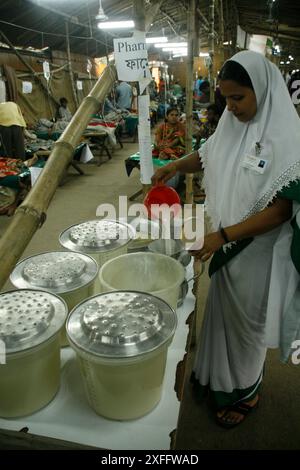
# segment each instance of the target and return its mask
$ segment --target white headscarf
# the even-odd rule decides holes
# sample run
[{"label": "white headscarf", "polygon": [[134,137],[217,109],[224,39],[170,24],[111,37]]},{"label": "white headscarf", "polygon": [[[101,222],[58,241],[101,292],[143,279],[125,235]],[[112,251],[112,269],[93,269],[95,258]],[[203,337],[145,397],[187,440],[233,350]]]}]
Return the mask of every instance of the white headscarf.
[{"label": "white headscarf", "polygon": [[[300,120],[296,112],[284,81],[279,69],[262,55],[251,51],[244,51],[236,54],[230,59],[237,62],[244,67],[251,79],[256,97],[257,103],[257,112],[254,118],[246,123],[239,122],[237,118],[226,109],[221,118],[215,132],[202,148],[200,152],[202,161],[205,169],[204,181],[207,197],[207,209],[210,216],[215,230],[221,225],[225,227],[237,223],[262,210],[272,201],[278,191],[300,177]],[[260,174],[242,166],[246,154],[255,155],[255,146],[257,142],[261,145],[261,152],[260,157],[268,161],[264,174]]]}]

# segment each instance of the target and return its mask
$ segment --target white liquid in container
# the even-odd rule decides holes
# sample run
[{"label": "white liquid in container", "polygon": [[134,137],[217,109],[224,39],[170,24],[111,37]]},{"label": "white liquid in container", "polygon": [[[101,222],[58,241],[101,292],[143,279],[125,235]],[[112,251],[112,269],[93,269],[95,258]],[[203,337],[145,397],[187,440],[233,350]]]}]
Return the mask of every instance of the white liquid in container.
[{"label": "white liquid in container", "polygon": [[28,415],[33,413],[45,406],[53,399],[59,389],[60,379],[60,345],[59,334],[55,338],[29,352],[16,354],[12,357],[7,357],[7,363],[0,366],[0,416],[4,418],[14,418]]},{"label": "white liquid in container", "polygon": [[77,306],[70,314],[67,321],[67,334],[71,347],[75,350],[82,376],[86,395],[89,403],[96,413],[110,419],[121,420],[129,420],[138,418],[150,412],[160,400],[161,396],[168,347],[172,340],[177,322],[176,315],[173,309],[164,301],[146,293],[127,291],[115,291],[95,296]]},{"label": "white liquid in container", "polygon": [[121,359],[118,366],[113,361],[102,364],[100,362],[94,362],[92,357],[88,360],[78,356],[79,367],[84,381],[85,390],[89,403],[96,413],[107,418],[117,420],[129,420],[138,418],[150,412],[160,401],[166,362],[167,352],[167,347],[165,346],[154,354],[139,358],[139,362],[127,363]]},{"label": "white liquid in container", "polygon": [[64,301],[57,296],[40,290],[28,289],[11,291],[0,294],[0,339],[5,343],[5,364],[0,365],[0,416],[4,418],[14,418],[31,414],[48,404],[53,398],[58,390],[60,382],[60,333],[65,321],[67,313],[67,307]]}]

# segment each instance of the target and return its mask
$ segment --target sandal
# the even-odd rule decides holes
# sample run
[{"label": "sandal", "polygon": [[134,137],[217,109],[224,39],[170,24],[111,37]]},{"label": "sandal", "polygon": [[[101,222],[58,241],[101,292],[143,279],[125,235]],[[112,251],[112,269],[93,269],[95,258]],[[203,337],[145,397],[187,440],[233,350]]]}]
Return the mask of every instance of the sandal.
[{"label": "sandal", "polygon": [[[216,416],[217,423],[221,426],[228,429],[236,426],[242,423],[250,412],[258,408],[259,400],[259,398],[255,404],[255,405],[251,406],[246,404],[247,403],[240,402],[227,407],[225,413],[220,417]],[[236,422],[226,421],[226,419],[232,411],[233,412],[234,412],[244,416],[243,417],[240,421]]]}]

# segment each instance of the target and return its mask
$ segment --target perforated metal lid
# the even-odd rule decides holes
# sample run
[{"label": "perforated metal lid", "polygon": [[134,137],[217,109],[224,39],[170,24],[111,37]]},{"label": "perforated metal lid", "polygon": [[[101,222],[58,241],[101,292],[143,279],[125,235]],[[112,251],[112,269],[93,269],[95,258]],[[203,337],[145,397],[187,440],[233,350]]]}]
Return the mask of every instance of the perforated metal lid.
[{"label": "perforated metal lid", "polygon": [[166,342],[172,337],[176,329],[177,321],[175,312],[166,302],[150,294],[131,291],[114,291],[95,296],[81,303],[71,311],[67,321],[67,334],[72,343],[78,348],[90,354],[107,358],[121,358],[138,356],[153,351]]},{"label": "perforated metal lid", "polygon": [[46,252],[26,258],[17,264],[10,277],[11,282],[18,288],[30,288],[47,289],[54,293],[64,293],[69,292],[86,285],[92,282],[95,278],[98,272],[98,266],[95,260],[89,256],[84,254],[72,252]]},{"label": "perforated metal lid", "polygon": [[64,301],[55,295],[44,291],[26,289],[11,291],[0,294],[0,339],[4,342],[7,354],[21,352],[37,346],[46,341],[58,332],[63,325],[67,315],[67,307]]},{"label": "perforated metal lid", "polygon": [[113,250],[125,245],[133,238],[135,234],[134,230],[130,225],[110,220],[103,219],[101,220],[93,220],[71,226],[60,234],[59,240],[62,246],[72,251],[77,251],[85,253],[93,253]]}]

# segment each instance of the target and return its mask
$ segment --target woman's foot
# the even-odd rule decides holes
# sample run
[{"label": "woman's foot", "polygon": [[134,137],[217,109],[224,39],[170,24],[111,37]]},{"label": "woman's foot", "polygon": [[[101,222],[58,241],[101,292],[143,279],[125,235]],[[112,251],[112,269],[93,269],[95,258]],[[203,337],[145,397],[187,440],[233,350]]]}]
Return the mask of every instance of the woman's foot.
[{"label": "woman's foot", "polygon": [[239,424],[244,421],[249,412],[257,408],[259,401],[259,396],[257,395],[251,400],[237,403],[231,406],[229,406],[217,412],[217,422],[222,426],[228,428],[233,427]]}]

